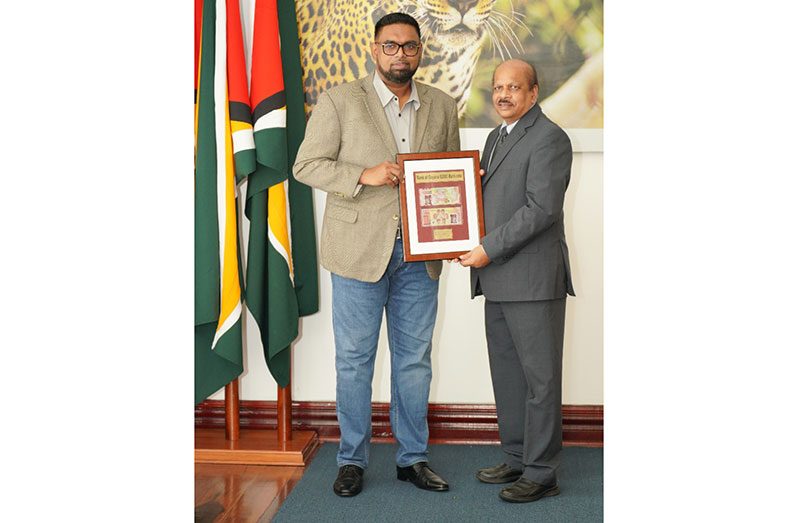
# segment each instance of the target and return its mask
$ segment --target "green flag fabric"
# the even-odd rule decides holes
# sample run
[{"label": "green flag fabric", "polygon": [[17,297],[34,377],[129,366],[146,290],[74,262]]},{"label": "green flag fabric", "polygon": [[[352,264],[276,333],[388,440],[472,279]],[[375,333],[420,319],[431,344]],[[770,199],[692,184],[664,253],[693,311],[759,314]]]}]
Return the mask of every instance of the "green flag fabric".
[{"label": "green flag fabric", "polygon": [[304,138],[306,118],[297,20],[294,0],[278,1],[279,28],[281,41],[287,43],[281,47],[287,108],[286,129],[287,136],[289,197],[291,202],[291,231],[294,259],[294,282],[300,317],[316,313],[319,308],[318,267],[312,193],[310,187],[295,180],[291,171],[299,148]]},{"label": "green flag fabric", "polygon": [[250,221],[246,282],[246,303],[258,325],[268,368],[280,387],[286,386],[290,379],[290,345],[298,334],[298,317],[318,311],[318,275],[311,189],[293,179],[291,169],[299,146],[304,136],[305,120],[297,28],[294,2],[270,0],[256,0],[253,32],[250,98],[253,110],[254,136],[257,160],[256,171],[249,176],[245,212]]},{"label": "green flag fabric", "polygon": [[236,196],[236,181],[228,95],[226,10],[224,0],[196,0],[197,22],[196,78],[195,137],[195,387],[195,404],[200,402],[242,373],[242,310]]}]

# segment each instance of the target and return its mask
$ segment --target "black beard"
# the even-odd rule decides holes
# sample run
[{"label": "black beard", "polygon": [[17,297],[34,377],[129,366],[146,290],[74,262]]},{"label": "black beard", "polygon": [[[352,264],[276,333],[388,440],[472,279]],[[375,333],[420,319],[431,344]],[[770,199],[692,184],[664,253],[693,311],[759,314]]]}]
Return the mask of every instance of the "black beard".
[{"label": "black beard", "polygon": [[382,68],[378,63],[377,65],[378,69],[385,79],[392,83],[397,84],[404,84],[410,81],[414,75],[417,69],[417,67],[414,69],[407,69],[395,72],[391,71],[390,69],[386,70]]}]

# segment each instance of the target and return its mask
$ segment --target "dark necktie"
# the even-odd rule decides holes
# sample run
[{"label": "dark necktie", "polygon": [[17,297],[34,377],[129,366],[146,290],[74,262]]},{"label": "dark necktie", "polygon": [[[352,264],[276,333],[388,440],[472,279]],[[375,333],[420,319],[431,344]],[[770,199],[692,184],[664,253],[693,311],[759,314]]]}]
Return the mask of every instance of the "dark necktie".
[{"label": "dark necktie", "polygon": [[500,133],[489,160],[488,168],[489,170],[493,159],[496,155],[503,147],[506,142],[506,138],[508,135],[506,126],[501,128]]}]

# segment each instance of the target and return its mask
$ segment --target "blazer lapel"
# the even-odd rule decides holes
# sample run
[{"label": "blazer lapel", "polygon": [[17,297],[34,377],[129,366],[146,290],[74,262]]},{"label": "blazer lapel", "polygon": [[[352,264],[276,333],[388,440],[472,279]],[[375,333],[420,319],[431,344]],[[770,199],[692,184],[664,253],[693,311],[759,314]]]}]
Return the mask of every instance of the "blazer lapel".
[{"label": "blazer lapel", "polygon": [[485,148],[482,155],[480,166],[485,172],[482,178],[483,187],[490,176],[488,168],[488,164],[490,160],[491,150],[492,152],[498,136],[501,125],[489,133]]},{"label": "blazer lapel", "polygon": [[511,133],[507,136],[506,141],[507,143],[500,149],[497,148],[490,163],[490,169],[488,173],[489,175],[493,174],[512,148],[526,133],[525,128],[516,128],[520,126],[516,126]]},{"label": "blazer lapel", "polygon": [[519,121],[507,137],[507,143],[501,149],[496,151],[490,163],[490,168],[484,177],[483,182],[483,186],[487,183],[509,152],[515,145],[526,133],[526,129],[534,124],[541,111],[537,102]]},{"label": "blazer lapel", "polygon": [[[398,154],[398,149],[384,111],[384,108],[381,106],[379,98],[372,84],[373,79],[370,75],[361,80],[361,87],[365,92],[366,104],[367,108],[375,127],[378,131],[385,145],[394,157]],[[368,132],[365,128],[363,132]]]},{"label": "blazer lapel", "polygon": [[420,103],[419,107],[415,114],[415,129],[411,146],[411,152],[415,153],[420,152],[422,142],[429,118],[430,113],[431,103],[426,87],[416,81],[416,86]]}]

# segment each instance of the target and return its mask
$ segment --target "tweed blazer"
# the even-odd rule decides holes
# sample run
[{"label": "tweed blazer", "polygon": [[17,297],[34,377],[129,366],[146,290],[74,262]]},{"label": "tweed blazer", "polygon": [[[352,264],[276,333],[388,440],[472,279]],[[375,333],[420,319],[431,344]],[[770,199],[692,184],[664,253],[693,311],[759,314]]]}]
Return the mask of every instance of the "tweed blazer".
[{"label": "tweed blazer", "polygon": [[542,113],[539,105],[535,104],[518,122],[506,139],[506,144],[496,152],[488,167],[489,158],[500,131],[499,126],[488,135],[483,153],[481,166],[486,172],[482,178],[483,204],[486,234],[481,243],[491,262],[482,269],[471,269],[471,296],[482,294],[490,301],[533,301],[563,298],[568,294],[575,295],[572,282],[568,248],[565,237],[563,204],[570,177],[572,161],[572,146],[566,133]]},{"label": "tweed blazer", "polygon": [[[386,161],[395,162],[398,151],[391,129],[373,84],[373,76],[369,76],[334,87],[321,94],[309,120],[304,140],[299,149],[293,170],[296,180],[327,193],[320,246],[322,266],[332,273],[366,282],[377,282],[386,270],[396,241],[396,232],[400,217],[399,189],[387,186],[365,186],[355,195],[359,179],[364,170]],[[410,152],[429,152],[458,151],[460,147],[457,107],[453,98],[435,88],[416,82],[420,104],[415,115],[415,128]],[[427,271],[431,278],[437,279],[441,271],[441,261],[427,262]]]}]

